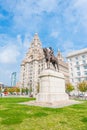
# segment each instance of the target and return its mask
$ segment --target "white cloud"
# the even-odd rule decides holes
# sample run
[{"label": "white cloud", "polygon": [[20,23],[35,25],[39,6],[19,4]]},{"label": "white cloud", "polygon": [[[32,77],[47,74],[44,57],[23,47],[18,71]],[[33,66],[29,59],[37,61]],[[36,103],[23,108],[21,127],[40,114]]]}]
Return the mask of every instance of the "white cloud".
[{"label": "white cloud", "polygon": [[4,34],[0,34],[0,63],[7,63],[5,64],[9,63],[9,64],[17,62],[17,59],[20,54],[20,46],[21,48],[20,43],[17,42],[17,38],[13,38],[8,35]]},{"label": "white cloud", "polygon": [[26,34],[25,36],[24,43],[23,41],[24,48],[28,49],[31,41],[32,36],[30,34]]},{"label": "white cloud", "polygon": [[20,14],[22,12],[25,14],[27,14],[27,16],[34,14],[40,14],[44,11],[49,12],[55,12],[58,6],[57,2],[58,4],[58,1],[56,0],[50,0],[50,7],[49,4],[49,0],[37,0],[39,1],[34,0],[30,1],[32,0],[19,0],[21,1],[17,1],[15,5],[15,7],[13,11],[13,12],[17,14],[18,12]]},{"label": "white cloud", "polygon": [[20,45],[18,46],[22,46],[22,39],[20,34],[18,34],[17,37],[17,43]]},{"label": "white cloud", "polygon": [[[72,0],[68,2],[63,0],[62,2],[57,0],[37,0],[39,1],[33,0],[23,0],[15,1],[15,2],[11,0],[7,0],[4,2],[5,1],[0,1],[4,8],[9,12],[13,14],[14,29],[16,29],[18,28],[23,31],[25,30],[29,32],[29,30],[35,31],[33,30],[38,30],[42,22],[43,24],[43,12],[52,13],[52,12],[58,14],[62,14],[66,23],[66,25],[74,23],[74,26],[76,26],[75,32],[80,28],[78,27],[84,25],[84,29],[87,30],[87,14],[86,16],[87,8],[87,0]],[[85,28],[86,26],[86,29]]]},{"label": "white cloud", "polygon": [[75,0],[75,5],[73,6],[78,7],[86,6],[87,2],[87,0],[78,0],[76,2]]},{"label": "white cloud", "polygon": [[81,23],[85,28],[86,26],[86,31],[87,29],[87,0],[77,0],[74,5],[74,8],[77,9],[77,12],[79,16],[79,19]]},{"label": "white cloud", "polygon": [[73,42],[71,41],[66,41],[61,44],[60,42],[61,45],[58,46],[61,46],[63,55],[64,55],[65,58],[69,52],[73,52],[75,50],[75,46]]},{"label": "white cloud", "polygon": [[3,4],[3,6],[10,14],[11,12],[11,16],[13,16],[13,25],[14,23],[13,29],[16,30],[18,29],[22,31],[23,33],[25,30],[29,32],[29,30],[36,31],[39,29],[39,25],[40,27],[42,22],[43,24],[43,13],[45,12],[47,13],[56,12],[58,5],[57,3],[59,2],[56,0],[50,0],[50,6],[49,4],[49,0],[37,0],[39,1],[33,0],[20,0],[15,2],[10,0],[9,1],[7,0],[5,2],[1,1],[1,4]]},{"label": "white cloud", "polygon": [[[30,34],[25,34],[23,40],[22,37],[19,33],[15,38],[14,36],[14,38],[9,36],[9,35],[4,34],[0,34],[0,63],[7,63],[11,64],[12,63],[16,63],[18,59],[19,58],[23,58],[24,57],[24,53],[26,53],[26,52],[29,47],[32,37]],[[22,54],[22,55],[19,54],[23,53]]]},{"label": "white cloud", "polygon": [[84,28],[85,31],[87,31],[87,12],[86,14],[87,10],[87,0],[72,0],[70,5],[65,7],[63,12],[63,16],[65,20],[66,25],[68,25],[68,28],[70,24],[71,28],[72,30],[73,28],[73,32],[78,32],[76,31],[80,29],[78,28]]},{"label": "white cloud", "polygon": [[52,36],[54,38],[58,38],[59,34],[59,32],[58,31],[54,31],[49,35]]},{"label": "white cloud", "polygon": [[[41,13],[41,12],[45,11],[50,13],[50,12],[55,12],[57,9],[58,8],[58,4],[57,4],[58,3],[58,0],[50,0],[50,3],[49,3],[49,0],[39,0],[38,5],[39,5],[39,12]],[[50,4],[50,5],[49,5]]]},{"label": "white cloud", "polygon": [[16,46],[14,45],[7,45],[3,47],[0,49],[0,62],[3,63],[13,63],[17,62],[17,58],[20,54]]}]

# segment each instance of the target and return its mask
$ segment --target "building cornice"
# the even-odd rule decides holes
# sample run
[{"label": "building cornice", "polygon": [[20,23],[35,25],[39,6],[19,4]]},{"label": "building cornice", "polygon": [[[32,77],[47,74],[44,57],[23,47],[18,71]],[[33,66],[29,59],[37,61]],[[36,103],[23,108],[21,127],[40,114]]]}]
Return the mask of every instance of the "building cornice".
[{"label": "building cornice", "polygon": [[66,58],[68,58],[76,56],[82,54],[87,53],[87,48],[84,49],[75,51],[68,54]]}]

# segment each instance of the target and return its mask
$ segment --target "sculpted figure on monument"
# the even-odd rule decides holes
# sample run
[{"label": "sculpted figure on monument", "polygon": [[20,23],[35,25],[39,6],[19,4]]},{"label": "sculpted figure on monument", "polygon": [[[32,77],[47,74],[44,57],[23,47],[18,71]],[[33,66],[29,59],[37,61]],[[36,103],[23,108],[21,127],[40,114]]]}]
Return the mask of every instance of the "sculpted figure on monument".
[{"label": "sculpted figure on monument", "polygon": [[47,68],[50,68],[50,64],[51,62],[54,67],[56,70],[56,65],[59,72],[59,68],[58,59],[55,57],[54,52],[52,48],[53,47],[48,47],[50,48],[43,48],[43,50],[45,57],[47,65]]}]

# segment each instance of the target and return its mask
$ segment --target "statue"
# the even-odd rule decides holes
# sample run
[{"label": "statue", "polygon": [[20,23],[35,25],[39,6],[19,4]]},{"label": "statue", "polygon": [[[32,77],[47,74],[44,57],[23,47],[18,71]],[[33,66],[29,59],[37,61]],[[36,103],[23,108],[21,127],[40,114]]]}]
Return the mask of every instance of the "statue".
[{"label": "statue", "polygon": [[54,56],[54,52],[52,48],[53,47],[48,47],[50,48],[43,48],[43,50],[45,57],[47,65],[47,68],[50,68],[50,64],[51,62],[54,67],[56,70],[56,65],[59,72],[59,68],[58,59]]}]

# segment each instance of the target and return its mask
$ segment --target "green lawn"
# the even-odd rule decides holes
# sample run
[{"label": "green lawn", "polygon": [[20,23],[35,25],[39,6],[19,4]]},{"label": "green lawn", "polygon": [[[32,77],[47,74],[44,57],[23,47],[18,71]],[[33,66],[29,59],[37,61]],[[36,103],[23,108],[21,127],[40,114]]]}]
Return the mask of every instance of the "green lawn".
[{"label": "green lawn", "polygon": [[87,130],[87,101],[83,101],[85,102],[81,104],[78,104],[62,108],[56,108],[58,109],[50,108],[45,108],[32,106],[22,105],[17,103],[21,102],[28,101],[31,99],[25,98],[0,98],[0,130]]}]

